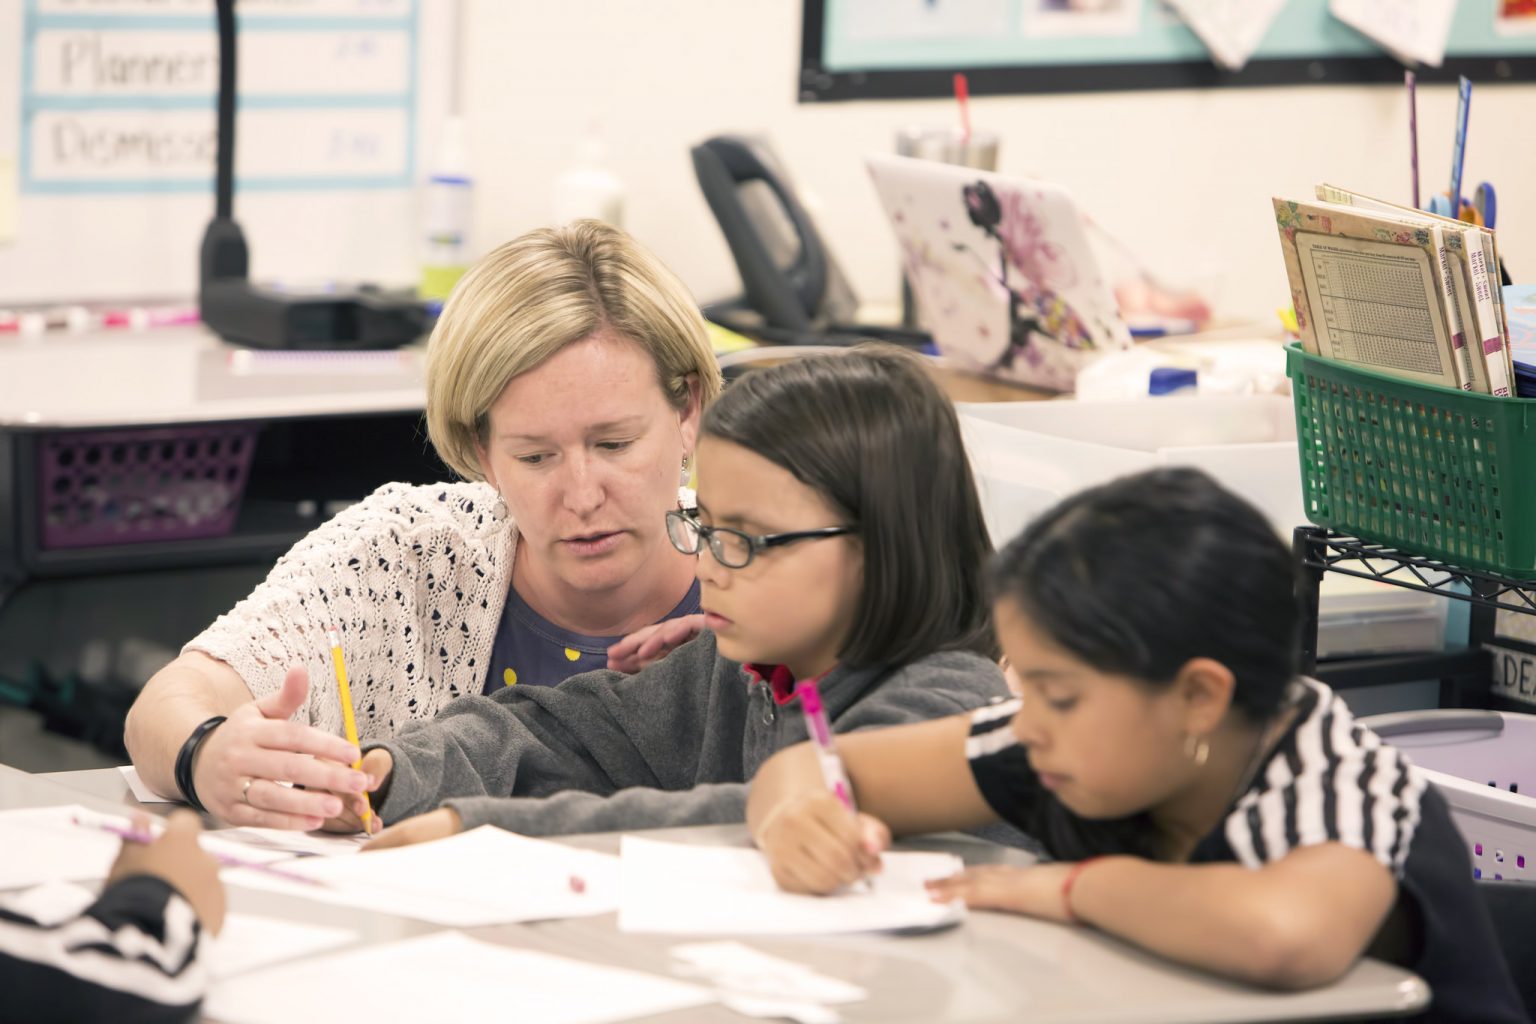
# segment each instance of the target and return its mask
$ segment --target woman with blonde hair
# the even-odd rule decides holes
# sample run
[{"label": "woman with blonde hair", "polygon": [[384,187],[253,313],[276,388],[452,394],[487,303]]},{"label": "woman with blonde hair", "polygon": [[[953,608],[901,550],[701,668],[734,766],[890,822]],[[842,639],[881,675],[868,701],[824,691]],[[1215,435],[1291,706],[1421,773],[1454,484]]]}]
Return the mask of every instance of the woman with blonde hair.
[{"label": "woman with blonde hair", "polygon": [[[598,222],[580,221],[563,228],[532,231],[490,253],[467,273],[444,308],[428,346],[426,421],[436,452],[467,482],[426,485],[388,484],[300,540],[252,593],[186,645],[179,657],[150,680],[129,713],[125,741],[142,778],[159,793],[183,799],[233,824],[310,829],[341,812],[341,794],[362,792],[368,779],[350,768],[358,750],[341,738],[342,719],[326,630],[340,631],[361,739],[385,739],[410,721],[430,717],[456,697],[517,685],[554,685],[570,675],[609,665],[608,650],[618,639],[659,622],[677,623],[666,636],[688,635],[699,603],[693,561],[669,544],[663,514],[681,501],[702,411],[720,392],[720,375],[696,304],[680,281],[632,238]],[[622,649],[633,662],[636,642]]]}]

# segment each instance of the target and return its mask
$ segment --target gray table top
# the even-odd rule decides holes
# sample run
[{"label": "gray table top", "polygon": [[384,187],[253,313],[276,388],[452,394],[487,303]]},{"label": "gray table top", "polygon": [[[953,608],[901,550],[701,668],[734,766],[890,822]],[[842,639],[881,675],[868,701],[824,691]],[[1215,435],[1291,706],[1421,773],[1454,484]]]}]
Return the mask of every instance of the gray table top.
[{"label": "gray table top", "polygon": [[[1011,1022],[1026,1018],[1032,1022],[1196,1022],[1330,1019],[1407,1014],[1428,1003],[1428,987],[1413,974],[1371,960],[1362,961],[1334,985],[1303,993],[1268,992],[1174,965],[1098,933],[1004,914],[973,911],[962,926],[938,933],[898,937],[867,935],[806,939],[747,939],[748,944],[868,989],[869,1000],[838,1008],[847,1022]],[[669,948],[689,938],[622,934],[612,915],[464,930],[474,938],[666,975],[675,974]],[[76,802],[106,810],[133,808],[164,814],[170,804],[139,804],[116,769],[31,775],[0,765],[0,809]],[[440,926],[379,913],[315,903],[273,893],[231,888],[232,910],[355,929],[364,945],[441,930]],[[900,844],[901,848],[947,850],[972,863],[1002,862],[1029,863],[1029,854],[956,834]],[[649,831],[659,839],[716,844],[748,842],[743,825]],[[679,1024],[743,1019],[717,1004],[653,1018]],[[616,852],[619,834],[567,837],[570,844]]]}]

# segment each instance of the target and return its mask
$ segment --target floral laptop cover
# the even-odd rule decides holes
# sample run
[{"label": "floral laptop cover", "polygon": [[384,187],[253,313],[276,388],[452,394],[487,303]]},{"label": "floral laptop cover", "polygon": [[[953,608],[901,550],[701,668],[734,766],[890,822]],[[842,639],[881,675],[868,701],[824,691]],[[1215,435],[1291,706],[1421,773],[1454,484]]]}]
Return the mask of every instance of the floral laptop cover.
[{"label": "floral laptop cover", "polygon": [[879,155],[867,158],[867,165],[902,250],[908,279],[938,350],[957,367],[1041,388],[1070,392],[1081,367],[1105,352],[1130,348],[1131,338],[1071,196],[1057,185],[925,160]]}]

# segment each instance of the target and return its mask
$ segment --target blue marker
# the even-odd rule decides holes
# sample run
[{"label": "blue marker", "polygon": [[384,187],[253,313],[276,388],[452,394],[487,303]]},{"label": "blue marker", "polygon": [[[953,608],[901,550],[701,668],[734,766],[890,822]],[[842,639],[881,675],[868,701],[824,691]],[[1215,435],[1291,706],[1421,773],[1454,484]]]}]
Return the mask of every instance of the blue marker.
[{"label": "blue marker", "polygon": [[1459,219],[1461,207],[1461,188],[1465,147],[1468,130],[1469,110],[1472,85],[1466,75],[1459,78],[1459,95],[1456,130],[1453,148],[1450,187],[1450,218]]}]

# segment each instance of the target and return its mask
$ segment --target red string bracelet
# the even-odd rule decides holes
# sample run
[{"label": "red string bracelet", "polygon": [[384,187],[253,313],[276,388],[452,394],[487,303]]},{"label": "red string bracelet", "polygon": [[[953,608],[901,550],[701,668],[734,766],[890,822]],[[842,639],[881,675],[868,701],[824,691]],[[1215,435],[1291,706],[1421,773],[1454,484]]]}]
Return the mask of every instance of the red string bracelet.
[{"label": "red string bracelet", "polygon": [[1075,924],[1082,923],[1074,911],[1071,898],[1072,889],[1079,877],[1086,868],[1098,861],[1105,859],[1104,856],[1093,856],[1078,862],[1071,867],[1062,884],[1061,895],[1064,913],[1068,923]]}]

